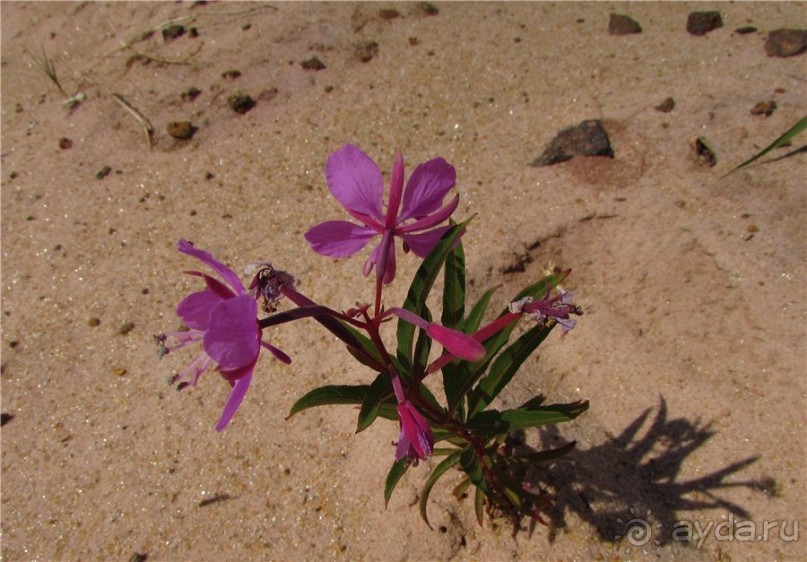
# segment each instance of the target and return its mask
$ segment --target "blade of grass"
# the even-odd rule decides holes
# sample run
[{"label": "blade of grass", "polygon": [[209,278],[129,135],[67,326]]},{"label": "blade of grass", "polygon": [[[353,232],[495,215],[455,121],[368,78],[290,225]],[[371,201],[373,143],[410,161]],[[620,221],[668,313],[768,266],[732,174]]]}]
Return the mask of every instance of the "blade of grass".
[{"label": "blade of grass", "polygon": [[723,176],[725,177],[738,170],[750,164],[765,155],[772,150],[787,144],[795,136],[807,128],[807,117],[803,117],[799,122],[764,149],[739,165]]}]

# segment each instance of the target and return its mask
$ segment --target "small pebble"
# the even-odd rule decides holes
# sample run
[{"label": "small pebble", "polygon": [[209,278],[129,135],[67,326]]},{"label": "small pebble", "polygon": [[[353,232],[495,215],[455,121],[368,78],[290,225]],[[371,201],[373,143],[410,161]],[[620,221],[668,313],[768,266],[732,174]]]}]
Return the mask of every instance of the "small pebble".
[{"label": "small pebble", "polygon": [[195,87],[190,87],[184,92],[180,96],[183,101],[192,101],[201,94],[201,90]]},{"label": "small pebble", "polygon": [[96,178],[100,180],[101,179],[103,179],[111,173],[111,167],[107,165],[104,165],[96,174]]},{"label": "small pebble", "polygon": [[628,16],[612,13],[610,16],[608,30],[609,34],[618,36],[623,35],[636,34],[641,33],[642,30],[640,24]]},{"label": "small pebble", "polygon": [[698,162],[712,167],[716,165],[717,159],[715,152],[713,151],[704,137],[700,137],[693,139],[692,146],[695,153],[695,157]]},{"label": "small pebble", "polygon": [[59,139],[59,148],[63,150],[69,149],[72,148],[73,144],[72,140],[66,137],[63,137]]},{"label": "small pebble", "polygon": [[301,63],[302,68],[306,70],[320,71],[326,68],[326,65],[317,57],[315,56],[306,60]]},{"label": "small pebble", "polygon": [[4,426],[5,425],[9,422],[14,419],[15,415],[3,412],[0,416],[0,426]]},{"label": "small pebble", "polygon": [[132,331],[134,329],[135,325],[133,322],[129,321],[121,325],[118,332],[121,335],[125,335]]},{"label": "small pebble", "polygon": [[368,62],[378,56],[379,49],[379,45],[376,41],[366,40],[356,44],[354,51],[357,58],[362,62]]},{"label": "small pebble", "polygon": [[127,371],[125,368],[115,368],[113,372],[115,376],[121,377],[125,375],[126,375]]},{"label": "small pebble", "polygon": [[762,115],[768,118],[777,108],[777,103],[773,100],[765,102],[759,102],[749,111],[753,115]]},{"label": "small pebble", "polygon": [[657,106],[656,105],[655,109],[661,112],[668,113],[672,111],[675,107],[675,103],[673,97],[668,97],[662,102]]},{"label": "small pebble", "polygon": [[96,317],[90,317],[87,322],[88,326],[93,327],[100,325],[100,319]]},{"label": "small pebble", "polygon": [[602,156],[614,158],[614,153],[607,134],[600,120],[585,120],[577,126],[565,129],[558,133],[540,156],[530,163],[531,166],[548,166],[569,160],[576,156]]},{"label": "small pebble", "polygon": [[256,103],[247,93],[239,92],[228,97],[228,104],[233,111],[240,114],[244,114],[255,107]]},{"label": "small pebble", "polygon": [[221,74],[222,78],[229,79],[234,79],[239,78],[242,74],[239,70],[235,69],[228,69]]},{"label": "small pebble", "polygon": [[181,140],[186,140],[192,138],[197,129],[190,121],[175,121],[167,124],[167,133],[174,138]]},{"label": "small pebble", "polygon": [[742,35],[747,34],[753,33],[757,31],[757,27],[753,26],[748,25],[750,26],[745,26],[735,29],[735,33]]},{"label": "small pebble", "polygon": [[719,12],[715,11],[704,11],[702,12],[694,12],[690,13],[687,20],[686,29],[691,35],[702,36],[714,30],[723,26],[722,18]]},{"label": "small pebble", "polygon": [[183,25],[174,24],[167,27],[162,30],[163,38],[165,42],[169,42],[174,40],[180,37],[185,34],[186,31]]},{"label": "small pebble", "polygon": [[778,29],[770,32],[765,44],[765,49],[768,56],[783,57],[795,56],[804,53],[807,49],[807,30],[801,29]]}]

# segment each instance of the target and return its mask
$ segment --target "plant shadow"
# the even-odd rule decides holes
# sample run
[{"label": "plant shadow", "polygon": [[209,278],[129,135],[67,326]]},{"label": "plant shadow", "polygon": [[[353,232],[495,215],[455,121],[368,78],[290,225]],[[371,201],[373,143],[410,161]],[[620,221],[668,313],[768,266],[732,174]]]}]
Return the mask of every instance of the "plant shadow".
[{"label": "plant shadow", "polygon": [[[568,526],[566,520],[567,513],[572,512],[591,525],[603,541],[617,542],[629,532],[631,525],[637,522],[647,525],[658,547],[670,542],[682,511],[720,509],[746,519],[751,515],[741,506],[717,494],[731,488],[745,488],[770,495],[776,495],[776,482],[770,478],[759,480],[727,480],[758,460],[756,456],[744,458],[708,475],[690,480],[681,480],[678,476],[687,457],[704,444],[716,433],[711,424],[679,418],[669,420],[666,402],[662,397],[656,414],[643,436],[638,434],[649,418],[653,409],[649,407],[617,436],[609,435],[605,442],[585,450],[577,449],[551,464],[531,466],[524,476],[524,485],[541,489],[550,495],[551,505],[540,512],[548,519],[550,544],[556,538],[558,531]],[[558,447],[564,441],[555,425],[541,430],[542,449]],[[536,522],[532,519],[527,530],[530,536],[535,529]],[[517,524],[514,533],[525,529]],[[666,530],[657,533],[652,528]]]}]

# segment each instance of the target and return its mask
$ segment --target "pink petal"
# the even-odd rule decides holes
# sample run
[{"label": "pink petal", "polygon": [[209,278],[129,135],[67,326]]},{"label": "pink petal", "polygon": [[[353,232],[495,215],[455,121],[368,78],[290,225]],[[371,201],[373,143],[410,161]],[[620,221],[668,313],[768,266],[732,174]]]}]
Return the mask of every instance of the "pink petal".
[{"label": "pink petal", "polygon": [[415,254],[423,259],[429,255],[445,232],[451,227],[445,226],[420,234],[403,234],[401,237]]},{"label": "pink petal", "polygon": [[176,311],[177,315],[181,318],[184,324],[190,328],[201,330],[206,330],[209,322],[210,310],[224,299],[209,289],[199,292],[193,293],[184,298],[179,304]]},{"label": "pink petal", "polygon": [[414,222],[401,226],[396,229],[396,233],[401,234],[425,230],[442,223],[451,216],[458,206],[459,200],[458,194],[446,205],[433,213],[422,218]]},{"label": "pink petal", "polygon": [[178,244],[179,251],[188,255],[195,257],[216,271],[230,286],[236,294],[244,294],[245,290],[242,283],[237,275],[229,268],[214,258],[212,255],[205,251],[197,249],[188,241],[181,239]]},{"label": "pink petal", "polygon": [[208,355],[218,363],[220,368],[224,370],[233,370],[241,368],[256,361],[260,350],[260,331],[257,325],[257,303],[249,293],[220,302],[211,309],[209,325],[203,339],[203,346]]},{"label": "pink petal", "polygon": [[430,324],[427,328],[426,333],[432,338],[442,344],[444,348],[457,357],[470,361],[478,361],[486,354],[485,349],[483,345],[471,336],[438,324]]},{"label": "pink petal", "polygon": [[420,218],[433,212],[440,207],[445,196],[455,183],[456,175],[455,168],[442,158],[437,158],[419,165],[413,172],[407,184],[404,196],[402,213],[399,218],[399,222],[411,218]]},{"label": "pink petal", "polygon": [[383,223],[384,219],[381,210],[383,194],[383,178],[380,170],[370,157],[355,146],[349,144],[330,155],[325,167],[326,179],[331,192],[334,196],[346,209],[372,216]]},{"label": "pink petal", "polygon": [[252,371],[249,374],[238,379],[234,383],[230,394],[228,398],[219,421],[216,426],[217,431],[223,430],[232,418],[243,400],[251,382],[252,376]]},{"label": "pink petal", "polygon": [[401,427],[401,434],[396,451],[396,460],[400,460],[407,451],[411,450],[419,460],[427,458],[431,455],[434,441],[433,435],[430,427],[424,418],[414,407],[408,400],[398,404],[397,408]]},{"label": "pink petal", "polygon": [[376,235],[374,230],[345,221],[327,221],[314,226],[305,233],[305,237],[315,252],[334,258],[339,258],[351,256],[363,248],[372,237]]}]

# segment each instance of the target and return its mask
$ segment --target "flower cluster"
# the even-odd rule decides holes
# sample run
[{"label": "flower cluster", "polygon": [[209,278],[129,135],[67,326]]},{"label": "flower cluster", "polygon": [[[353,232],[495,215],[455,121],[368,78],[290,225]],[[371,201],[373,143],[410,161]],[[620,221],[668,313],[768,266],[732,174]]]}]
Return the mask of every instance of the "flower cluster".
[{"label": "flower cluster", "polygon": [[[247,289],[233,270],[185,240],[179,240],[179,252],[194,257],[214,273],[185,272],[203,280],[205,288],[184,297],[175,311],[187,329],[156,335],[160,357],[196,343],[202,347],[194,360],[170,379],[180,390],[196,384],[208,369],[215,369],[232,388],[215,429],[222,430],[231,422],[251,383],[262,348],[282,363],[291,364],[291,357],[264,339],[264,328],[311,317],[338,338],[358,361],[377,374],[371,384],[351,385],[332,384],[313,389],[293,404],[289,416],[314,406],[350,403],[360,406],[358,431],[367,427],[380,417],[398,421],[399,433],[385,491],[386,500],[407,468],[438,454],[447,456],[435,469],[435,479],[453,466],[467,474],[462,490],[473,484],[477,490],[477,516],[485,503],[490,511],[503,509],[536,517],[545,502],[507,477],[516,464],[529,461],[500,453],[510,431],[571,420],[587,409],[587,401],[547,406],[539,396],[516,409],[502,412],[489,408],[492,402],[557,323],[564,335],[576,325],[572,317],[583,313],[567,291],[553,292],[564,276],[551,275],[525,288],[498,317],[482,324],[494,289],[465,311],[465,261],[461,238],[469,222],[446,224],[460,203],[458,194],[443,204],[456,182],[456,169],[440,157],[418,165],[404,186],[404,161],[400,152],[394,156],[386,205],[382,172],[369,156],[353,145],[346,145],[329,156],[324,172],[331,193],[355,221],[330,220],[313,227],[304,235],[314,252],[341,259],[356,254],[376,237],[380,238],[361,269],[365,277],[375,270],[374,298],[342,313],[317,303],[298,291],[293,276],[262,261],[251,265],[248,272],[253,277]],[[396,280],[396,238],[422,260],[403,306],[384,306],[384,287]],[[442,270],[443,284],[441,321],[434,321],[427,298]],[[422,381],[440,372],[446,401],[442,403]],[[388,349],[381,331],[397,317],[396,350]],[[510,343],[509,338],[522,316],[538,323]],[[567,450],[563,448],[532,455],[529,459],[553,458]],[[421,498],[421,512],[425,517],[430,481]],[[287,299],[293,307],[278,312],[280,300]],[[442,345],[442,353],[431,353],[434,342]],[[451,447],[436,449],[435,442],[443,440]]]}]

